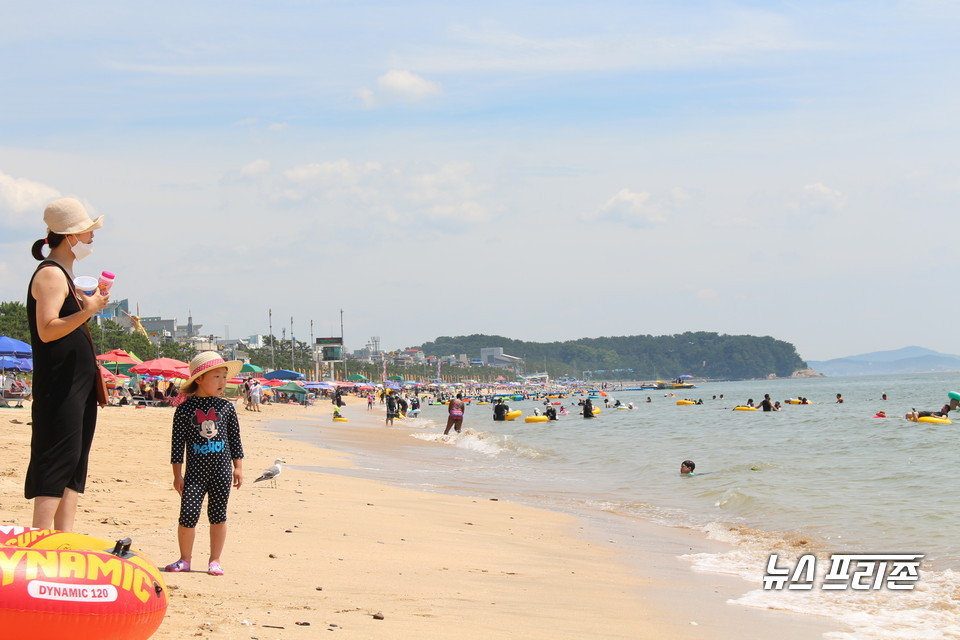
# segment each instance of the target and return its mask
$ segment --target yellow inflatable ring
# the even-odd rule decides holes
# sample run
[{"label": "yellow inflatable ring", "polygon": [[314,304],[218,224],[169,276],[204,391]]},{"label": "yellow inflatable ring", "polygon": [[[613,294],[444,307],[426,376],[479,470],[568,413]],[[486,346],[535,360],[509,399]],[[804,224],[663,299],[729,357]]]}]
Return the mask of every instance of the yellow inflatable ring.
[{"label": "yellow inflatable ring", "polygon": [[925,416],[917,419],[917,422],[921,423],[942,424],[952,424],[952,420],[945,418],[939,418],[931,416]]},{"label": "yellow inflatable ring", "polygon": [[514,410],[509,412],[505,416],[505,420],[511,421],[518,417],[522,415],[522,410]]},{"label": "yellow inflatable ring", "polygon": [[348,422],[348,418],[342,417],[335,417],[334,416],[333,421],[338,422]]},{"label": "yellow inflatable ring", "polygon": [[679,406],[688,405],[694,405],[697,403],[696,402],[688,400],[678,400],[675,404]]},{"label": "yellow inflatable ring", "polygon": [[738,406],[733,409],[736,411],[756,411],[759,410],[755,407],[742,406]]},{"label": "yellow inflatable ring", "polygon": [[168,605],[167,590],[159,570],[153,562],[131,549],[129,539],[115,542],[91,536],[50,530],[7,526],[0,526],[0,625],[6,638],[69,638],[73,640],[101,640],[105,638],[123,638],[127,640],[145,640],[155,632],[162,622]]},{"label": "yellow inflatable ring", "polygon": [[526,423],[541,423],[549,421],[549,417],[541,415],[539,416],[535,415],[533,416],[528,416],[524,419]]}]

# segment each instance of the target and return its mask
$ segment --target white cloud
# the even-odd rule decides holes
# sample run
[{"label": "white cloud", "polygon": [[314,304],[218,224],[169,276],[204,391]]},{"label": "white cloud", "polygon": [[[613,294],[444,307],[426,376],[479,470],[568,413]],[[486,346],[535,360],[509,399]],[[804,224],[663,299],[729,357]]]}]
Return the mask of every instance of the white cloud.
[{"label": "white cloud", "polygon": [[505,70],[512,72],[556,72],[713,67],[725,61],[742,63],[768,53],[824,50],[839,46],[800,35],[798,26],[788,17],[766,10],[735,10],[693,21],[684,10],[672,17],[668,14],[641,24],[625,21],[622,28],[605,28],[590,34],[589,20],[576,36],[540,37],[526,34],[544,30],[541,24],[510,29],[495,23],[458,26],[451,30],[454,45],[415,48],[411,54],[398,56],[395,63],[433,73]]},{"label": "white cloud", "polygon": [[148,74],[174,76],[199,77],[263,76],[269,77],[286,74],[288,70],[278,67],[263,65],[204,65],[142,64],[136,64],[112,62],[107,65],[114,70]]},{"label": "white cloud", "polygon": [[698,299],[706,301],[712,300],[717,298],[718,294],[714,289],[710,288],[705,288],[697,291],[696,295]]},{"label": "white cloud", "polygon": [[377,87],[376,91],[366,88],[360,89],[356,94],[366,107],[370,108],[393,103],[412,103],[439,96],[443,94],[442,87],[438,84],[411,72],[403,70],[392,70],[377,78],[376,83]]},{"label": "white cloud", "polygon": [[411,188],[410,197],[415,202],[427,202],[441,199],[450,200],[473,199],[486,188],[471,181],[472,166],[467,163],[451,163],[441,166],[436,172],[417,175],[410,180]]},{"label": "white cloud", "polygon": [[665,222],[670,214],[682,206],[690,197],[680,188],[674,188],[665,196],[657,198],[648,192],[635,192],[627,188],[623,188],[606,202],[600,209],[587,216],[588,219],[596,219],[625,224],[636,227],[648,226]]},{"label": "white cloud", "polygon": [[38,217],[47,203],[61,195],[59,191],[50,186],[23,178],[18,178],[0,171],[0,222],[16,223],[30,217]]},{"label": "white cloud", "polygon": [[274,195],[289,202],[306,201],[313,204],[322,203],[336,208],[355,211],[359,217],[353,219],[384,219],[392,222],[422,220],[445,221],[473,224],[488,221],[491,216],[489,209],[479,200],[488,188],[475,179],[472,165],[465,163],[450,163],[438,166],[430,171],[414,173],[404,166],[387,165],[377,162],[355,162],[345,159],[319,162],[297,166],[285,171],[283,175],[290,184],[277,191]]},{"label": "white cloud", "polygon": [[430,217],[434,219],[443,220],[456,223],[457,222],[475,224],[487,222],[490,218],[488,210],[479,203],[470,201],[471,202],[462,202],[451,205],[437,205],[430,208],[427,212]]},{"label": "white cloud", "polygon": [[846,205],[846,198],[842,192],[818,182],[804,186],[798,200],[788,203],[788,208],[801,215],[809,214],[823,216],[833,216],[842,212]]},{"label": "white cloud", "polygon": [[257,159],[243,166],[240,171],[243,176],[255,176],[265,173],[270,170],[271,165],[269,161],[264,159]]},{"label": "white cloud", "polygon": [[345,159],[316,163],[312,163],[295,167],[285,172],[285,176],[293,182],[334,182],[353,185],[358,184],[363,177],[380,172],[382,168],[381,164],[376,162],[354,163]]}]

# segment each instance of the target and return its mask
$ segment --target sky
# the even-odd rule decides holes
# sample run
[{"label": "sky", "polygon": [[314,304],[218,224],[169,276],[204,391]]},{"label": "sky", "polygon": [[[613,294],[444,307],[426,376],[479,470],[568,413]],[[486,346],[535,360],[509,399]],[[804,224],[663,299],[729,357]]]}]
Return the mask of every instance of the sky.
[{"label": "sky", "polygon": [[267,332],[271,310],[274,334],[308,339],[339,334],[342,309],[346,347],[357,350],[375,335],[386,349],[404,348],[440,337],[484,333],[534,341],[697,331],[771,336],[793,343],[803,359],[818,360],[914,345],[960,354],[952,280],[958,266],[960,110],[960,4],[948,0],[775,2],[771,1],[411,2],[350,1],[52,2],[8,5],[0,26],[0,99],[0,300],[23,300],[34,267],[29,245],[44,234],[42,208],[53,198],[72,195],[105,220],[91,257],[76,266],[76,274],[115,271],[114,299],[128,298],[141,314],[203,323],[205,332],[232,338]]}]

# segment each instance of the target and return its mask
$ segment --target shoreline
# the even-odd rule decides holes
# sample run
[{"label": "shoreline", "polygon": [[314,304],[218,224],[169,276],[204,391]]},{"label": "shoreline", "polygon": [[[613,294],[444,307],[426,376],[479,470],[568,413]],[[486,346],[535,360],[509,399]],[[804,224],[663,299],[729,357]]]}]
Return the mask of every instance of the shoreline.
[{"label": "shoreline", "polygon": [[[757,585],[752,585],[738,576],[697,570],[693,561],[682,559],[682,555],[723,553],[735,550],[735,545],[711,538],[702,530],[659,523],[636,516],[556,504],[546,504],[514,495],[502,498],[495,488],[472,485],[468,488],[436,485],[412,487],[392,481],[377,473],[376,481],[424,493],[469,498],[505,499],[534,510],[566,516],[576,520],[575,536],[612,552],[615,562],[627,568],[630,574],[642,580],[639,593],[649,621],[670,629],[669,634],[683,638],[741,639],[747,637],[765,637],[775,632],[784,640],[796,638],[818,638],[829,632],[840,632],[842,625],[828,617],[738,605],[729,603],[757,587],[764,568],[758,567]],[[333,450],[352,457],[365,450],[377,456],[394,455],[399,447],[435,447],[451,453],[455,451],[441,442],[410,437],[432,431],[409,426],[405,421],[396,421],[393,427],[384,427],[382,406],[368,412],[359,402],[351,403],[350,423],[331,423],[321,425],[326,435],[335,434]],[[283,418],[272,426],[277,437],[291,437],[321,448],[319,434],[310,434],[296,426],[304,420]],[[359,468],[352,464],[339,469],[314,469],[315,472],[341,474],[350,477],[367,477],[379,470]],[[435,431],[442,432],[443,426],[438,424]]]},{"label": "shoreline", "polygon": [[[297,621],[358,637],[482,637],[729,638],[760,637],[776,633],[782,638],[814,638],[838,627],[827,619],[730,605],[725,601],[748,590],[741,579],[696,572],[675,556],[711,545],[703,534],[632,522],[606,530],[581,517],[485,496],[457,495],[399,487],[362,477],[351,455],[295,439],[281,421],[314,424],[320,434],[331,427],[324,405],[309,408],[270,405],[260,415],[238,410],[246,453],[243,486],[231,495],[223,578],[200,573],[164,574],[171,599],[166,618],[154,638],[284,638],[303,633]],[[170,485],[169,432],[172,413],[169,409],[120,407],[101,410],[86,493],[80,500],[76,530],[109,538],[130,536],[149,559],[161,566],[175,559],[178,497]],[[22,481],[29,449],[29,409],[0,409],[0,423],[10,426],[0,438],[0,492],[5,524],[29,524],[31,504],[22,498]],[[278,456],[288,461],[275,490],[252,482]],[[351,398],[351,425],[382,419],[382,411],[367,412],[358,399]],[[353,434],[368,446],[384,446],[383,430],[359,429]],[[193,562],[201,567],[209,531],[202,517]],[[323,473],[297,469],[320,466]]]}]

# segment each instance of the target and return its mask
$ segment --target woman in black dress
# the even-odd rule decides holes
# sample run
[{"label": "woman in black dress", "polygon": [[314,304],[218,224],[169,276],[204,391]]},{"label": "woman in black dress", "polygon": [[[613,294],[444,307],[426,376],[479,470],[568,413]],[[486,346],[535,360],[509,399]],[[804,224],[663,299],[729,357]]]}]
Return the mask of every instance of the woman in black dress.
[{"label": "woman in black dress", "polygon": [[[86,322],[107,304],[110,296],[96,291],[88,297],[74,287],[73,261],[89,256],[95,229],[102,227],[103,216],[92,221],[81,203],[73,198],[63,198],[49,204],[43,213],[49,235],[33,244],[33,256],[41,262],[31,279],[27,297],[27,309],[32,341],[34,368],[31,455],[25,483],[25,498],[34,500],[33,527],[72,531],[79,493],[84,491],[87,472],[87,462],[96,422],[98,373],[93,344]],[[49,246],[49,256],[43,257],[43,245]]]}]

